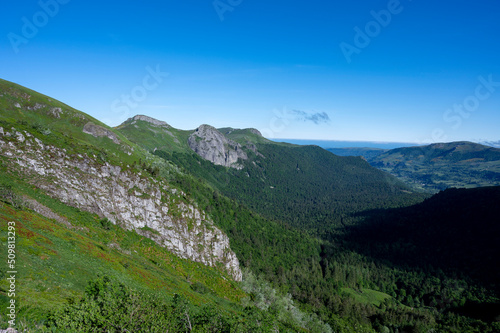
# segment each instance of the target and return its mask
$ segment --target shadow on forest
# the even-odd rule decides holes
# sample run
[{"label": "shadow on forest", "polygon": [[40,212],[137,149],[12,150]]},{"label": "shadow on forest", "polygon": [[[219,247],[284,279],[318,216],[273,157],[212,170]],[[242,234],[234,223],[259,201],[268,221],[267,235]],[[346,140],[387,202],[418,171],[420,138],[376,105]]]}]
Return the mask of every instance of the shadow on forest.
[{"label": "shadow on forest", "polygon": [[359,222],[355,225],[347,226],[343,235],[335,237],[348,249],[402,269],[418,268],[425,271],[444,272],[452,276],[467,277],[489,288],[494,288],[497,294],[500,290],[500,267],[497,262],[500,255],[500,186],[472,189],[450,189],[443,191],[419,204],[409,207],[385,210],[373,210],[365,211],[354,216]]},{"label": "shadow on forest", "polygon": [[448,311],[457,313],[461,315],[481,320],[487,322],[500,322],[500,304],[496,303],[487,303],[467,302],[464,306],[452,308]]}]

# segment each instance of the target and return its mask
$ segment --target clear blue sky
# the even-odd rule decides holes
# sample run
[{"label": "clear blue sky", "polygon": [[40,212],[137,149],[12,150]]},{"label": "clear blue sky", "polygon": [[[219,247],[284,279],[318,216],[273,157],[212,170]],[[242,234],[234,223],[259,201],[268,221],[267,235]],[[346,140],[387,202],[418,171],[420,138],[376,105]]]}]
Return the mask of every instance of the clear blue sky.
[{"label": "clear blue sky", "polygon": [[307,139],[418,142],[469,140],[500,140],[500,2],[493,0],[463,1],[392,0],[388,1],[304,1],[224,0],[139,1],[19,0],[5,2],[0,13],[0,78],[12,81],[58,99],[113,126],[136,114],[145,114],[165,121],[178,128],[191,130],[204,122],[219,127],[256,127],[269,137]]}]

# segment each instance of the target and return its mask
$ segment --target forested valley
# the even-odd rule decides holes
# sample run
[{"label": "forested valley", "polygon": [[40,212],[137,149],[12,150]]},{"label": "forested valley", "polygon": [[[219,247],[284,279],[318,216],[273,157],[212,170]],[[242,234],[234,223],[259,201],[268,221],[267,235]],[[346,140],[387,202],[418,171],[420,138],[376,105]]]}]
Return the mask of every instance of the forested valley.
[{"label": "forested valley", "polygon": [[[156,151],[157,155],[185,167],[194,176],[177,180],[181,186],[205,201],[206,207],[230,236],[234,248],[244,265],[263,277],[284,293],[289,293],[307,309],[316,313],[336,331],[428,332],[433,329],[456,332],[495,332],[498,328],[498,267],[495,263],[500,253],[498,238],[498,187],[464,190],[447,190],[433,197],[425,194],[411,193],[401,184],[390,178],[382,183],[362,159],[330,157],[336,165],[330,169],[313,169],[304,162],[314,160],[314,153],[324,158],[318,147],[280,148],[275,156],[270,152],[276,148],[263,145],[258,150],[265,156],[256,163],[247,163],[248,169],[232,170],[214,165],[193,155]],[[195,178],[207,180],[213,187],[204,186]],[[347,170],[347,174],[332,174],[333,169]],[[333,164],[321,160],[323,166]],[[331,188],[331,184],[338,184],[336,190]],[[227,200],[220,192],[232,198]],[[256,229],[248,229],[252,223]]]}]

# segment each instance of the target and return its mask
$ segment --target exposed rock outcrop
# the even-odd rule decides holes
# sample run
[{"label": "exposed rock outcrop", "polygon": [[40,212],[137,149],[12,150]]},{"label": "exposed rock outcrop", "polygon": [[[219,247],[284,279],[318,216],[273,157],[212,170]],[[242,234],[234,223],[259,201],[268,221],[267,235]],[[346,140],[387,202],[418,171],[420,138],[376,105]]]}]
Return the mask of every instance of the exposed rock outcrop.
[{"label": "exposed rock outcrop", "polygon": [[189,136],[188,141],[189,147],[196,153],[203,158],[215,164],[238,169],[243,169],[242,165],[238,163],[238,159],[245,160],[249,158],[240,144],[226,138],[223,134],[213,127],[208,125],[201,125]]},{"label": "exposed rock outcrop", "polygon": [[66,204],[106,217],[112,222],[130,230],[134,230],[162,245],[180,257],[193,260],[211,266],[222,265],[229,274],[237,281],[241,280],[241,273],[237,257],[230,248],[228,237],[214,225],[209,216],[202,212],[181,192],[172,188],[163,180],[159,181],[108,163],[102,163],[95,158],[84,154],[68,155],[65,149],[47,145],[27,132],[22,133],[13,129],[1,137],[7,141],[0,141],[0,154],[6,157],[11,170],[18,170],[28,182],[40,188],[53,197],[57,198]]},{"label": "exposed rock outcrop", "polygon": [[154,118],[149,117],[144,115],[137,115],[133,117],[128,119],[126,122],[132,122],[132,123],[136,121],[144,121],[156,126],[161,127],[170,128],[171,126],[167,123],[163,121],[158,120]]},{"label": "exposed rock outcrop", "polygon": [[101,126],[95,124],[91,122],[89,122],[84,125],[83,130],[84,133],[92,135],[95,137],[106,137],[110,139],[116,144],[120,144],[121,141],[119,139],[115,133]]},{"label": "exposed rock outcrop", "polygon": [[173,128],[167,123],[144,115],[137,115],[133,117],[128,119],[124,123],[119,126],[119,128],[129,125],[133,125],[135,128],[139,128],[136,122],[141,121],[146,122],[153,126],[147,129],[155,133],[165,133],[171,136],[175,143],[180,143],[178,139],[169,129]]}]

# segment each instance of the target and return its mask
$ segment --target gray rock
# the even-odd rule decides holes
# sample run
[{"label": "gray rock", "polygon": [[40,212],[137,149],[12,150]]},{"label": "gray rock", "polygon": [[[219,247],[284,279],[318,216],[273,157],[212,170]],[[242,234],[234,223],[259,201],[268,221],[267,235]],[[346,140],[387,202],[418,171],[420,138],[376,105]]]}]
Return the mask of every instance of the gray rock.
[{"label": "gray rock", "polygon": [[51,109],[50,112],[51,115],[57,118],[60,118],[62,113],[63,113],[62,109],[59,107],[55,107]]},{"label": "gray rock", "polygon": [[201,125],[188,137],[188,145],[193,151],[201,157],[215,164],[238,169],[243,169],[242,165],[238,163],[238,159],[245,160],[249,159],[247,155],[240,144],[226,138],[223,134],[213,127],[208,125]]},{"label": "gray rock", "polygon": [[25,139],[24,135],[20,132],[16,132],[15,134],[17,138],[18,141],[22,143],[23,141],[24,143]]},{"label": "gray rock", "polygon": [[127,122],[130,121],[144,121],[156,126],[170,128],[171,126],[165,122],[143,115],[137,115],[132,118],[128,119]]},{"label": "gray rock", "polygon": [[33,106],[28,106],[27,109],[32,111],[36,111],[43,108],[47,107],[47,105],[38,103],[37,103]]},{"label": "gray rock", "polygon": [[115,133],[101,126],[95,124],[91,122],[89,122],[84,125],[83,130],[84,133],[92,135],[95,137],[107,137],[113,141],[114,143],[119,144],[121,142]]},{"label": "gray rock", "polygon": [[4,330],[2,329],[0,329],[0,333],[17,333],[18,331],[11,327],[8,328]]},{"label": "gray rock", "polygon": [[[128,230],[134,230],[138,233],[153,240],[181,258],[197,261],[209,266],[217,266],[221,264],[236,281],[240,281],[242,276],[238,260],[234,252],[230,249],[228,237],[214,225],[209,215],[197,208],[194,202],[186,201],[186,194],[172,188],[163,180],[154,180],[108,163],[104,165],[95,158],[84,155],[67,155],[65,150],[45,144],[38,139],[27,137],[26,142],[30,141],[31,145],[23,144],[16,140],[0,147],[0,154],[7,157],[7,166],[20,171],[26,175],[33,185],[39,187],[51,196],[58,199],[64,203],[109,219],[112,223],[117,224]],[[36,211],[50,218],[57,218],[47,208],[33,202],[28,201]],[[69,227],[67,221],[61,221]]]}]

